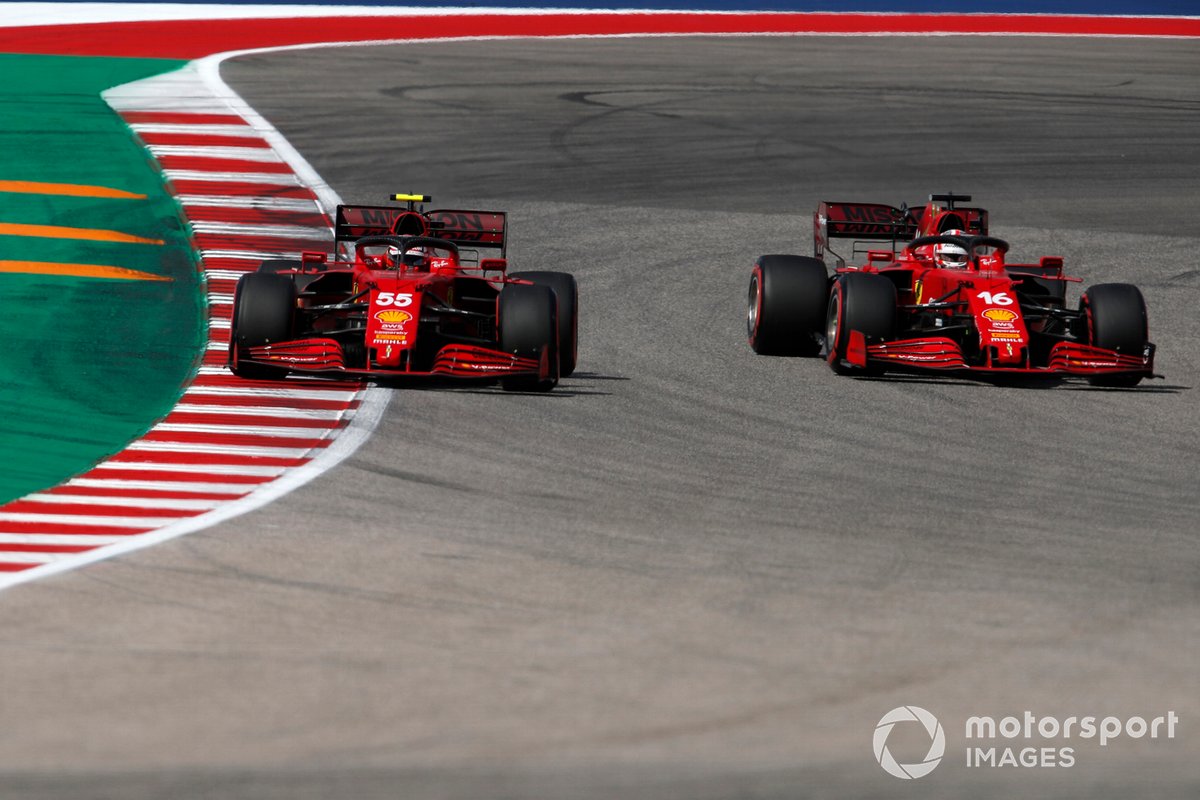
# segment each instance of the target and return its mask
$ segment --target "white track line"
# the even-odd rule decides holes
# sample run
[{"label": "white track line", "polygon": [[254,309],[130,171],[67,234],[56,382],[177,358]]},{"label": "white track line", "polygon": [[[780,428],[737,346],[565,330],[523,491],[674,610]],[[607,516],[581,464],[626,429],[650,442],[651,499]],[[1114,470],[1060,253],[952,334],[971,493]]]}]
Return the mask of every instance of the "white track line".
[{"label": "white track line", "polygon": [[[197,132],[198,125],[190,124],[154,123],[134,123],[129,126],[136,132],[141,133],[177,134],[192,134]],[[232,136],[251,138],[261,138],[259,132],[249,125],[241,124],[208,124],[203,126],[204,133],[213,135]]]},{"label": "white track line", "polygon": [[304,185],[295,174],[287,173],[225,172],[213,172],[190,169],[164,169],[163,173],[170,181],[188,181],[222,183],[244,183],[298,187]]},{"label": "white track line", "polygon": [[319,212],[323,210],[315,200],[223,195],[187,195],[178,195],[177,200],[184,208],[193,207],[245,208],[281,211],[308,212]]},{"label": "white track line", "polygon": [[[213,482],[157,481],[143,481],[124,479],[75,478],[67,482],[64,486],[100,490],[127,491],[184,492],[210,494],[220,494],[242,496],[253,490],[259,484],[246,484]],[[55,497],[64,496],[55,494]]]},{"label": "white track line", "polygon": [[157,157],[166,156],[182,156],[221,159],[233,159],[245,161],[254,161],[266,163],[282,163],[282,159],[272,150],[262,147],[245,147],[209,145],[147,145],[148,150]]},{"label": "white track line", "polygon": [[222,259],[242,260],[256,262],[273,259],[290,259],[295,260],[300,259],[303,251],[281,251],[273,252],[269,251],[205,249],[201,251],[202,258],[206,260],[215,259]]},{"label": "white track line", "polygon": [[[288,470],[284,467],[267,465],[237,464],[228,465],[214,464],[180,464],[169,462],[137,461],[133,462],[107,461],[95,466],[92,471],[99,470],[133,472],[166,472],[178,474],[196,474],[206,476],[238,476],[273,479],[278,477]],[[249,488],[259,484],[247,484]]]},{"label": "white track line", "polygon": [[172,413],[257,416],[285,419],[308,419],[334,422],[343,418],[350,412],[318,409],[281,409],[262,406],[241,405],[237,406],[211,405],[186,402],[177,403]]},{"label": "white track line", "polygon": [[333,233],[329,228],[308,226],[241,223],[233,222],[200,221],[190,223],[194,233],[251,236],[265,236],[285,238],[320,239],[333,241]]},{"label": "white track line", "polygon": [[214,435],[229,434],[287,438],[304,438],[326,436],[337,431],[337,426],[311,427],[290,427],[259,425],[231,425],[172,423],[160,423],[151,430],[157,432],[209,433]]},{"label": "white track line", "polygon": [[196,511],[205,511],[216,507],[227,501],[218,499],[194,499],[133,497],[114,495],[87,495],[34,493],[25,497],[23,501],[58,506],[82,505],[95,506],[129,507],[149,509]]},{"label": "white track line", "polygon": [[[0,512],[0,528],[6,522],[39,523],[54,525],[88,526],[102,529],[110,527],[153,528],[167,525],[178,521],[186,515],[141,516],[85,515],[22,512]],[[1,553],[0,561],[7,559],[10,553]]]},{"label": "white track line", "polygon": [[[99,546],[121,542],[128,538],[127,536],[115,536],[91,534],[84,535],[78,534],[59,534],[37,533],[33,534],[0,532],[0,545],[8,544],[27,545]],[[8,560],[8,553],[0,553],[0,561]]]}]

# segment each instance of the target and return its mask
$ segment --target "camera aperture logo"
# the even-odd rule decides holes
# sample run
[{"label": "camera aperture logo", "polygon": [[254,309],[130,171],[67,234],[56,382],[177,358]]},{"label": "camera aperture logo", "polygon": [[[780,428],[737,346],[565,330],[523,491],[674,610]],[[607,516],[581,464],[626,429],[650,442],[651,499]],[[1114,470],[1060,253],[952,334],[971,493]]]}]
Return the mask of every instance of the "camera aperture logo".
[{"label": "camera aperture logo", "polygon": [[[934,715],[921,707],[913,706],[902,706],[891,710],[882,717],[876,727],[873,739],[874,754],[881,767],[890,774],[900,779],[913,779],[925,776],[938,766],[944,754],[946,744],[944,731],[940,723]],[[911,722],[922,724],[932,741],[928,751],[921,763],[899,764],[887,748],[887,740],[896,724]]]}]

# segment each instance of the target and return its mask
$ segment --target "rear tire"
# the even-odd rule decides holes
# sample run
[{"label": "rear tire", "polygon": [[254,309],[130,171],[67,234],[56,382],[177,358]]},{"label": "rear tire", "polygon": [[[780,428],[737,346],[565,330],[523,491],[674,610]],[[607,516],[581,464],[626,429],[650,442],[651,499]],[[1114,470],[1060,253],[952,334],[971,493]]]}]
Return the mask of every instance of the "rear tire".
[{"label": "rear tire", "polygon": [[867,339],[886,340],[894,337],[896,328],[897,296],[895,285],[888,279],[878,275],[863,273],[846,273],[836,281],[830,294],[826,318],[826,339],[830,363],[836,373],[845,374],[855,371],[842,363],[848,348],[850,331],[857,330],[863,333]]},{"label": "rear tire", "polygon": [[555,293],[549,286],[509,284],[502,289],[499,299],[499,344],[501,350],[526,358],[539,359],[544,348],[549,348],[550,376],[544,380],[534,376],[508,377],[501,380],[502,387],[507,391],[546,392],[554,388],[558,381],[558,344],[557,303]]},{"label": "rear tire", "polygon": [[819,353],[819,336],[823,322],[828,292],[828,274],[824,263],[816,258],[791,255],[765,255],[758,258],[752,271],[748,295],[747,328],[749,344],[755,352],[761,355],[812,356]]},{"label": "rear tire", "polygon": [[510,277],[529,281],[535,284],[549,287],[554,291],[557,301],[557,342],[560,378],[571,376],[575,370],[577,362],[578,322],[578,290],[577,283],[573,275],[564,272],[544,271],[513,272]]},{"label": "rear tire", "polygon": [[[1139,289],[1132,284],[1112,283],[1092,286],[1084,292],[1080,305],[1087,318],[1089,343],[1095,346],[1116,351],[1124,355],[1142,356],[1148,341],[1148,317],[1144,299]],[[1113,376],[1096,376],[1088,379],[1090,383],[1097,386],[1124,387],[1136,386],[1142,379],[1142,375],[1117,375]]]},{"label": "rear tire", "polygon": [[232,371],[241,378],[268,380],[281,379],[289,373],[287,368],[244,362],[239,355],[248,348],[285,341],[293,338],[293,324],[296,302],[296,289],[291,278],[267,272],[257,272],[241,276],[235,291],[230,336],[230,363]]}]

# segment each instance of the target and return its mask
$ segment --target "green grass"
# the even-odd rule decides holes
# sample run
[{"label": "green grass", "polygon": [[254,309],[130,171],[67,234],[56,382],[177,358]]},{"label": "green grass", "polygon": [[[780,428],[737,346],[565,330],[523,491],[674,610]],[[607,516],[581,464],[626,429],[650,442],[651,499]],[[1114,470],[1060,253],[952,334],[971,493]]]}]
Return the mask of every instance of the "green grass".
[{"label": "green grass", "polygon": [[145,200],[115,200],[0,192],[0,222],[110,229],[167,242],[161,246],[0,235],[0,260],[26,260],[113,265],[170,277],[170,283],[0,273],[0,503],[61,482],[126,446],[168,412],[194,371],[205,337],[198,268],[176,206],[151,159],[99,94],[107,88],[177,68],[185,62],[163,60],[0,55],[0,180],[100,185],[148,195]]}]

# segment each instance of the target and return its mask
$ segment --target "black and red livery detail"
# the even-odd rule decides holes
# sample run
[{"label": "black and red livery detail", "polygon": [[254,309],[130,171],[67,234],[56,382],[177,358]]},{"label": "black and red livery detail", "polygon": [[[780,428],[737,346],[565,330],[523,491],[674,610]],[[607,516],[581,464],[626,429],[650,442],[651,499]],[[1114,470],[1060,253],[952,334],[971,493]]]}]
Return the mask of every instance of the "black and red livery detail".
[{"label": "black and red livery detail", "polygon": [[506,250],[507,218],[503,211],[426,210],[416,204],[430,199],[420,195],[394,195],[407,206],[338,206],[333,252],[304,252],[300,260],[272,259],[238,281],[232,311],[229,366],[236,375],[251,379],[282,379],[289,374],[407,378],[434,377],[498,381],[509,390],[548,391],[575,369],[578,295],[574,276],[564,272],[507,273]]},{"label": "black and red livery detail", "polygon": [[[873,203],[821,202],[814,216],[814,256],[774,255],[760,257],[752,268],[747,317],[748,339],[756,353],[778,355],[820,355],[839,373],[877,374],[890,371],[939,371],[981,376],[1083,376],[1096,385],[1129,387],[1154,374],[1155,345],[1150,342],[1146,304],[1138,287],[1125,283],[1098,284],[1084,291],[1076,307],[1068,308],[1065,285],[1082,279],[1065,275],[1061,256],[1044,256],[1032,264],[1007,261],[1008,242],[990,235],[987,210],[958,204],[972,200],[966,195],[936,194],[919,210]],[[829,248],[833,239],[853,239],[849,254],[862,262],[854,266]],[[835,258],[832,273],[825,264],[825,255]],[[943,257],[949,251],[960,255],[953,260]]]}]

